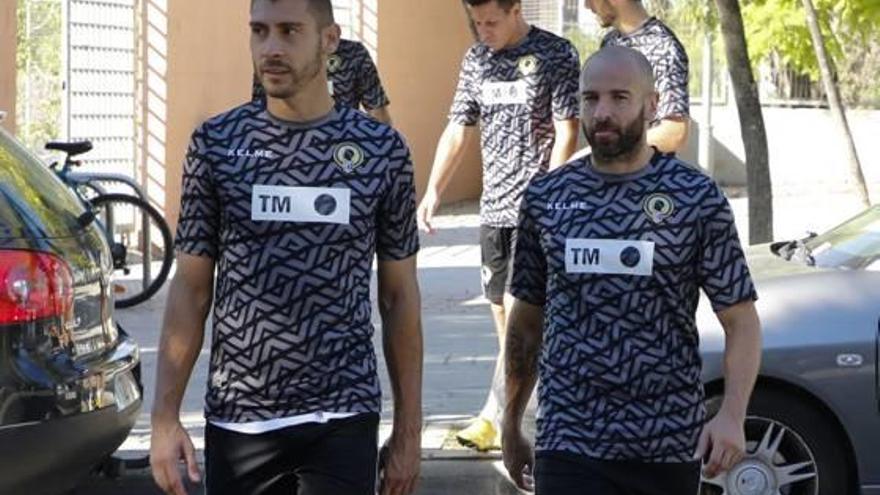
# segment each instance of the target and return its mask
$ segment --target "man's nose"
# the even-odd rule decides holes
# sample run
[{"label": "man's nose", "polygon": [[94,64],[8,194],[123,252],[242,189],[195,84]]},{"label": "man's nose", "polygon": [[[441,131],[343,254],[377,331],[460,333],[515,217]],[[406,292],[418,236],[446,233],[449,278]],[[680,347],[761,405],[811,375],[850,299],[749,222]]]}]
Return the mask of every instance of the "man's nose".
[{"label": "man's nose", "polygon": [[609,120],[612,115],[613,111],[611,103],[610,98],[599,97],[594,106],[593,116],[594,120],[599,121],[605,121]]},{"label": "man's nose", "polygon": [[483,27],[477,27],[477,33],[481,41],[484,42],[488,40],[490,34],[489,30]]},{"label": "man's nose", "polygon": [[272,58],[277,57],[283,54],[283,46],[279,36],[273,33],[269,33],[262,46],[261,55],[267,58]]}]

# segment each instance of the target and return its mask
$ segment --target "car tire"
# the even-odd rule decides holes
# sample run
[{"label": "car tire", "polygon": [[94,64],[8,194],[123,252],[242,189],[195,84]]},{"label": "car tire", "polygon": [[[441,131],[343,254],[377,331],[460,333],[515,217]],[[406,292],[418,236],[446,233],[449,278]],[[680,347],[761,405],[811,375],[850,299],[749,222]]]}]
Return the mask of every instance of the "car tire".
[{"label": "car tire", "polygon": [[[700,495],[740,495],[744,493],[765,493],[736,488],[736,484],[761,483],[765,480],[773,480],[774,476],[764,476],[766,470],[775,470],[778,475],[782,467],[804,462],[813,462],[816,468],[808,467],[793,471],[792,475],[807,476],[813,471],[815,476],[781,486],[771,486],[767,493],[782,493],[788,495],[842,495],[849,492],[849,487],[853,486],[846,463],[848,457],[838,427],[828,415],[813,403],[788,392],[767,388],[755,389],[749,404],[746,423],[747,457],[722,477],[722,483],[704,481]],[[762,440],[780,440],[771,466],[761,460],[757,453],[762,445]],[[720,408],[722,397],[717,395],[707,399],[706,405],[709,416],[713,416]],[[784,431],[781,440],[777,438],[780,431]]]}]

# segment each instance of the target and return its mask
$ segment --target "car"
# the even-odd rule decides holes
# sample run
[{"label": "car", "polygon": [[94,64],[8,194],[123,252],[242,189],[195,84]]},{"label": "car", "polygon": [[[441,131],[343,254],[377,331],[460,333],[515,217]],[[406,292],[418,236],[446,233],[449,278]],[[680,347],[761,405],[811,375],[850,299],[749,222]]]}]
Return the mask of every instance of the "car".
[{"label": "car", "polygon": [[[747,456],[729,472],[704,482],[701,494],[752,495],[764,494],[815,495],[880,494],[880,375],[878,369],[880,322],[880,205],[870,208],[826,232],[796,240],[756,246],[746,250],[759,298],[756,304],[763,328],[762,362],[755,390],[751,398],[746,422]],[[718,409],[723,393],[723,365],[724,333],[705,300],[698,315],[704,364],[703,373],[709,413]]]},{"label": "car", "polygon": [[0,461],[0,494],[53,494],[67,492],[108,458],[127,437],[139,414],[142,394],[138,346],[115,324],[110,278],[113,268],[109,247],[94,216],[64,184],[14,137],[0,128]]}]

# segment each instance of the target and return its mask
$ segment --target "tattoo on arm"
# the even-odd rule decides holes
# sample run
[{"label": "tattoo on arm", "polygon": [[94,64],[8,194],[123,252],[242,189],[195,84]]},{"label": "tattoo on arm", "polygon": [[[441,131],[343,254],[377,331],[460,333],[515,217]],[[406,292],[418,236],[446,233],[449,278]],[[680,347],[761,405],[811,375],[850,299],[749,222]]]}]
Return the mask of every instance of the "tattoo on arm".
[{"label": "tattoo on arm", "polygon": [[519,380],[526,380],[535,375],[537,367],[537,360],[539,348],[531,342],[527,342],[523,335],[513,327],[506,338],[506,375],[508,379]]}]

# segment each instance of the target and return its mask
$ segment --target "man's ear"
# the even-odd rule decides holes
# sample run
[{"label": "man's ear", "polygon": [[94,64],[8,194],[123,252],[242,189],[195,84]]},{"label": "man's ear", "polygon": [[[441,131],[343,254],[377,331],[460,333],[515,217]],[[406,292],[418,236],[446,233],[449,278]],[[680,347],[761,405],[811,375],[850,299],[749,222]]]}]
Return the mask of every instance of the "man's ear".
[{"label": "man's ear", "polygon": [[655,91],[651,91],[646,99],[645,111],[645,115],[644,117],[647,122],[652,122],[655,120],[658,109],[659,103],[659,93]]},{"label": "man's ear", "polygon": [[508,12],[514,15],[518,15],[521,14],[522,10],[522,4],[520,3],[516,3],[512,5],[510,11]]},{"label": "man's ear", "polygon": [[324,54],[328,56],[336,52],[339,46],[341,37],[341,29],[339,25],[335,23],[322,29],[322,45]]}]

